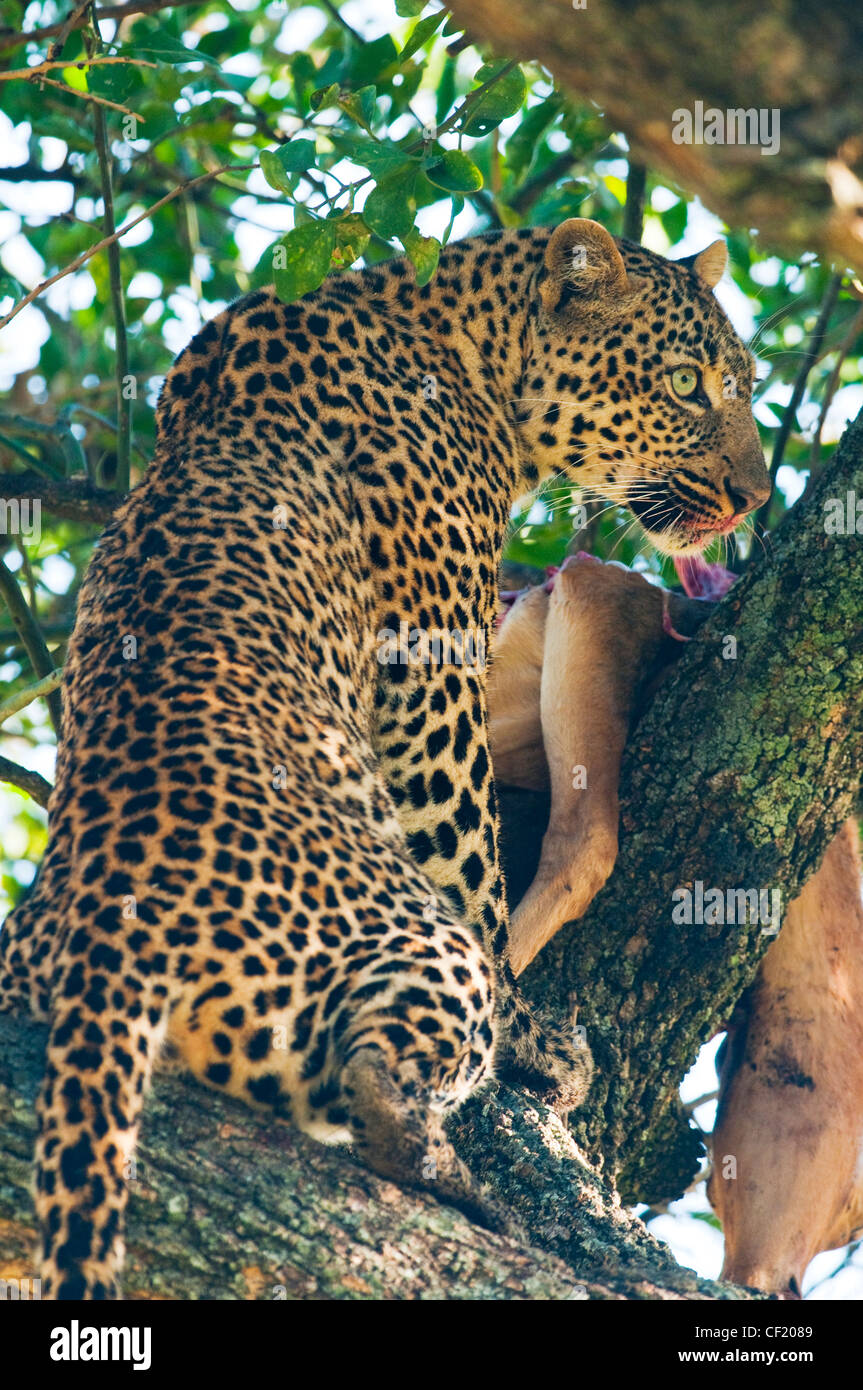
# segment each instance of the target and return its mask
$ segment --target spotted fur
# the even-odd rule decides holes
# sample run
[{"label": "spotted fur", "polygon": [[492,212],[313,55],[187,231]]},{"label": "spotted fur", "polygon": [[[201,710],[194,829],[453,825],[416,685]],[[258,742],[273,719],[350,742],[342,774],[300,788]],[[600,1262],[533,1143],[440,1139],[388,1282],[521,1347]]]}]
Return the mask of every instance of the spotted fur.
[{"label": "spotted fur", "polygon": [[[201,1081],[273,1110],[323,1139],[350,1138],[376,1171],[432,1190],[485,1220],[495,1213],[443,1136],[443,1117],[499,1065],[571,1106],[586,1091],[590,1057],[539,1028],[516,992],[507,958],[507,916],[498,852],[482,661],[381,662],[383,632],[493,634],[497,567],[513,500],[561,466],[613,497],[628,496],[650,527],[656,477],[688,525],[722,525],[745,505],[735,477],[751,468],[750,363],[696,265],[673,265],[579,220],[558,229],[511,230],[451,246],[433,283],[419,289],[405,260],[336,277],[295,305],[258,292],[211,321],[178,359],[161,393],[155,460],[98,543],[84,584],[66,671],[63,734],[50,813],[50,844],[32,895],[7,921],[0,959],[0,1005],[24,1005],[51,1022],[37,1152],[37,1204],[44,1242],[43,1290],[51,1297],[109,1297],[121,1263],[125,1174],[151,1069],[167,1039]],[[681,358],[701,363],[708,408],[670,397],[666,371]],[[694,543],[663,511],[654,531],[666,547]],[[741,377],[739,397],[723,402],[715,384],[728,371]],[[588,245],[587,264],[568,259],[573,245]]]}]

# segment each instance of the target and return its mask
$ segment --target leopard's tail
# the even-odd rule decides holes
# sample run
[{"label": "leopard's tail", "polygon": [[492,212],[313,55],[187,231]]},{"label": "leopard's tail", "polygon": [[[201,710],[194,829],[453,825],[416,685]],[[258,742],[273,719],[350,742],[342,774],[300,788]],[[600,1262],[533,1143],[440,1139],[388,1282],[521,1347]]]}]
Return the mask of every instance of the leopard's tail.
[{"label": "leopard's tail", "polygon": [[165,1035],[170,1006],[165,979],[152,980],[142,962],[122,973],[114,939],[76,924],[67,958],[55,982],[52,1027],[46,1055],[46,1073],[37,1107],[39,1129],[36,1150],[36,1208],[43,1242],[41,1271],[43,1297],[70,1300],[115,1298],[124,1255],[123,1223],[130,1182],[137,1178],[135,1151],[139,1120],[152,1069]]},{"label": "leopard's tail", "polygon": [[45,904],[31,897],[17,907],[0,926],[0,1012],[28,1012],[41,1021],[46,1021],[49,1015],[49,986],[56,952],[57,936],[56,913],[43,911]]}]

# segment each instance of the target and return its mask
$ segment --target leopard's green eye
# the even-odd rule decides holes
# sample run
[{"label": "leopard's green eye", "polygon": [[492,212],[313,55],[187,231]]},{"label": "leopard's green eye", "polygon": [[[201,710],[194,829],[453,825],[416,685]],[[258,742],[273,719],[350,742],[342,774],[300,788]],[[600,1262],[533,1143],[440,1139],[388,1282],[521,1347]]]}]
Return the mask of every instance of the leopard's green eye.
[{"label": "leopard's green eye", "polygon": [[675,370],[671,376],[671,382],[673,389],[677,395],[683,398],[693,395],[699,386],[699,376],[695,369],[688,367],[682,367]]}]

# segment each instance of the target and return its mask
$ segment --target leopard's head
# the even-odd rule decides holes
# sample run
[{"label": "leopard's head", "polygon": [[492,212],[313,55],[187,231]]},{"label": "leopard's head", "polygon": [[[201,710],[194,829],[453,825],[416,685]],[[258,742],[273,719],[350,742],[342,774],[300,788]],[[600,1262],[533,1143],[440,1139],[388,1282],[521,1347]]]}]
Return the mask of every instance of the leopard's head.
[{"label": "leopard's head", "polygon": [[726,267],[726,244],[719,240],[698,255],[673,263],[630,242],[615,240],[602,225],[586,219],[569,219],[551,234],[537,281],[538,292],[519,407],[519,427],[541,478],[563,470],[572,480],[634,512],[658,550],[677,555],[701,552],[716,536],[728,534],[770,495],[770,481],[751,408],[755,361],[736,334],[712,291]]}]

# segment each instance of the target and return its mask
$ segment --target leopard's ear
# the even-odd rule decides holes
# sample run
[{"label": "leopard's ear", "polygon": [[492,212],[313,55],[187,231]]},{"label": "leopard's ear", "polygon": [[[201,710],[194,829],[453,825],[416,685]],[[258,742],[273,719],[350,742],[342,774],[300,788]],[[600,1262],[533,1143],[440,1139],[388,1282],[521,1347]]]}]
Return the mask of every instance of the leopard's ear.
[{"label": "leopard's ear", "polygon": [[684,258],[679,263],[690,267],[709,288],[715,288],[725,271],[728,261],[728,249],[724,240],[718,239],[704,250],[696,255]]},{"label": "leopard's ear", "polygon": [[545,253],[545,275],[539,289],[546,311],[560,314],[573,300],[588,301],[599,298],[607,300],[623,294],[630,286],[621,253],[611,235],[601,224],[588,219],[572,218],[559,225],[552,234]]}]

